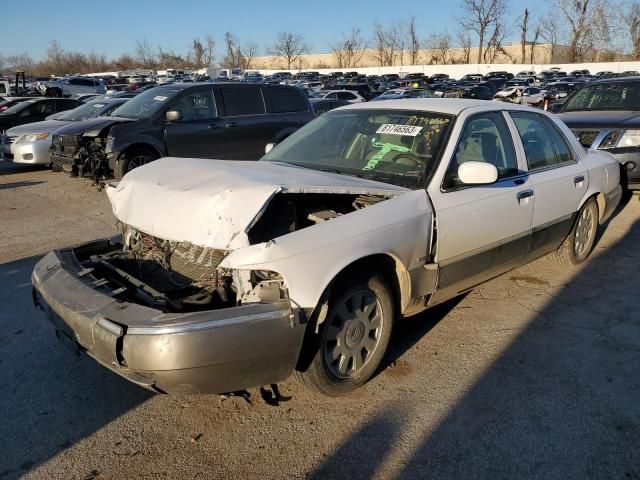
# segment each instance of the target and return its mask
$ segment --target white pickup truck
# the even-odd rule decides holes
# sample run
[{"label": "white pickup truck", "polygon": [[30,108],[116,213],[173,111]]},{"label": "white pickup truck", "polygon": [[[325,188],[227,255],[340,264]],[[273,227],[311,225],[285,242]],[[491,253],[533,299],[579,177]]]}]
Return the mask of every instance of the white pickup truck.
[{"label": "white pickup truck", "polygon": [[563,123],[542,111],[510,104],[469,100],[411,99],[349,105],[317,118],[276,146],[259,162],[164,158],[133,170],[107,190],[114,214],[122,225],[122,236],[50,253],[37,264],[33,273],[34,298],[55,324],[58,334],[105,366],[139,385],[160,392],[227,392],[282,381],[295,371],[307,387],[330,396],[347,393],[366,382],[381,364],[396,318],[409,316],[468,291],[483,282],[550,252],[567,265],[582,263],[592,251],[598,226],[612,214],[621,197],[619,165],[608,153],[587,152]]}]

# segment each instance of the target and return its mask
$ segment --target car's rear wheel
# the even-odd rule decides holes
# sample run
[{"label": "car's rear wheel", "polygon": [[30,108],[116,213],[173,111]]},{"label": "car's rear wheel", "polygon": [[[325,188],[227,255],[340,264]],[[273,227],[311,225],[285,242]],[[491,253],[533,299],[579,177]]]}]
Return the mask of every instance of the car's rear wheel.
[{"label": "car's rear wheel", "polygon": [[134,148],[124,154],[117,162],[114,171],[114,175],[117,180],[120,180],[125,174],[134,169],[157,159],[158,157],[156,153],[146,148]]},{"label": "car's rear wheel", "polygon": [[378,368],[387,349],[391,332],[394,315],[392,297],[387,283],[383,277],[377,274],[364,274],[345,279],[334,287],[334,293],[330,299],[326,318],[316,340],[308,343],[315,351],[309,366],[298,374],[303,384],[311,390],[330,396],[337,396],[349,393],[369,380]]},{"label": "car's rear wheel", "polygon": [[554,256],[560,263],[567,265],[577,265],[583,262],[588,258],[594,247],[597,233],[599,214],[597,202],[592,197],[583,206],[580,210],[570,233]]}]

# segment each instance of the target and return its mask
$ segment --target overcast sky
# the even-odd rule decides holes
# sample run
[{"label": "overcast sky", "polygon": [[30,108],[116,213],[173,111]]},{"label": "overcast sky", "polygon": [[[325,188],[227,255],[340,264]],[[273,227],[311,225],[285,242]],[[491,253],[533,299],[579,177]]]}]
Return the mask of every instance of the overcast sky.
[{"label": "overcast sky", "polygon": [[[329,52],[329,42],[354,27],[359,27],[368,38],[375,20],[385,23],[414,15],[422,39],[431,33],[446,30],[453,35],[458,28],[456,17],[461,13],[459,0],[435,0],[408,1],[370,0],[364,1],[246,0],[200,1],[192,0],[120,1],[29,0],[25,2],[1,0],[0,54],[6,56],[27,51],[36,61],[41,58],[52,40],[58,40],[65,50],[87,53],[92,49],[111,58],[127,52],[134,53],[136,39],[146,39],[153,45],[183,53],[195,36],[203,37],[210,32],[216,41],[218,53],[222,51],[223,32],[230,30],[242,41],[255,41],[260,47],[260,54],[264,54],[265,47],[272,45],[279,30],[290,30],[303,34],[307,39],[313,53]],[[504,21],[509,27],[518,21],[525,6],[542,17],[545,4],[543,0],[508,0],[512,15]],[[519,34],[515,28],[510,38],[517,41]]]}]

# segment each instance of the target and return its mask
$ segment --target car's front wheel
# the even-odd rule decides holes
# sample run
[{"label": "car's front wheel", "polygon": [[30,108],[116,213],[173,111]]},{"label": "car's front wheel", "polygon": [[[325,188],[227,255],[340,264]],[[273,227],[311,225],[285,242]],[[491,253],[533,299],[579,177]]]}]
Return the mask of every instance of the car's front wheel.
[{"label": "car's front wheel", "polygon": [[560,263],[577,265],[585,261],[589,256],[592,251],[595,244],[599,218],[598,206],[596,200],[591,197],[583,206],[580,210],[570,233],[554,256]]},{"label": "car's front wheel", "polygon": [[130,171],[138,167],[157,159],[158,157],[156,153],[146,148],[133,148],[125,153],[117,162],[114,171],[114,177],[118,180],[122,179],[123,176]]},{"label": "car's front wheel", "polygon": [[387,349],[394,317],[392,296],[386,280],[378,274],[363,274],[344,279],[333,288],[334,293],[329,300],[327,315],[316,341],[312,342],[315,353],[308,368],[298,374],[303,384],[312,390],[330,396],[338,396],[348,393],[362,385],[371,378],[379,366]]}]

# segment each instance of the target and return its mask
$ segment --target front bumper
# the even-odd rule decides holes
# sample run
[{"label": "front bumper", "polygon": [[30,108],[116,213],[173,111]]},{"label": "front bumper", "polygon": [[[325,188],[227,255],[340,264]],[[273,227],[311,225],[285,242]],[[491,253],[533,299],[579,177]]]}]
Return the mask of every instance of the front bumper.
[{"label": "front bumper", "polygon": [[51,162],[49,154],[50,141],[44,140],[38,140],[38,141],[26,143],[13,143],[11,146],[12,161],[15,163],[36,164],[40,164],[47,165]]},{"label": "front bumper", "polygon": [[[139,385],[158,392],[175,393],[224,393],[282,381],[292,373],[300,353],[305,327],[284,301],[271,304],[252,304],[210,311],[186,313],[167,313],[134,303],[118,301],[115,293],[103,289],[100,281],[84,271],[75,258],[74,250],[52,251],[37,263],[32,275],[34,301],[55,325],[57,337],[70,342],[78,351],[85,352],[105,367]],[[99,246],[97,241],[80,248]]]}]

